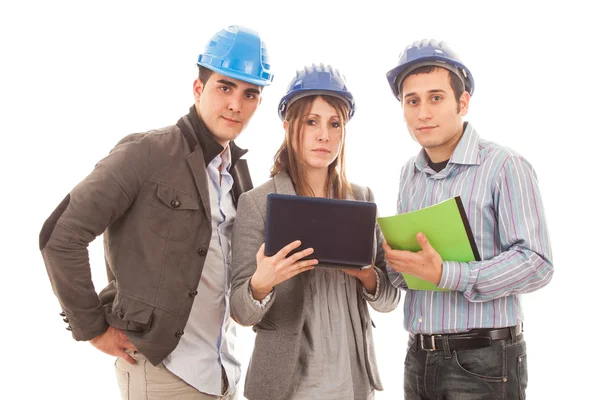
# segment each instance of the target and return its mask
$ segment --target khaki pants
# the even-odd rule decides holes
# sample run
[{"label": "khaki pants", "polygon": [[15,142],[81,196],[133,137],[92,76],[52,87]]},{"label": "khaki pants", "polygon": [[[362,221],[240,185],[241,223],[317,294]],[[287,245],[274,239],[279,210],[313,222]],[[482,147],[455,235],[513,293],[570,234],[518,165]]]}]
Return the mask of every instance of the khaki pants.
[{"label": "khaki pants", "polygon": [[[130,354],[136,361],[136,365],[131,365],[119,357],[115,362],[115,368],[117,379],[121,394],[123,400],[161,400],[166,399],[189,400],[215,400],[219,399],[228,400],[235,400],[236,395],[220,396],[211,395],[200,392],[167,369],[162,363],[155,367],[139,352],[131,352]],[[227,382],[225,377],[222,383],[222,389],[227,389]]]}]

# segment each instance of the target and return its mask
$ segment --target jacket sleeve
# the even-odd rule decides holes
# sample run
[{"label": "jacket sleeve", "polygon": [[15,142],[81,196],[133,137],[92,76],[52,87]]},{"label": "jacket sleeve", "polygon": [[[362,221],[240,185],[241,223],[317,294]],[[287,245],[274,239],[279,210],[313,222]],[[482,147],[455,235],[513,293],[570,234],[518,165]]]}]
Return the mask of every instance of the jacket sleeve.
[{"label": "jacket sleeve", "polygon": [[256,254],[264,241],[265,220],[257,205],[248,193],[243,193],[239,199],[232,237],[232,286],[230,300],[232,317],[240,324],[246,326],[254,325],[259,322],[271,307],[276,297],[276,290],[274,289],[271,299],[262,307],[254,302],[249,292],[249,282],[257,267],[256,262]]},{"label": "jacket sleeve", "polygon": [[[380,312],[389,312],[395,309],[399,302],[401,295],[401,291],[391,284],[387,271],[387,263],[385,259],[385,253],[382,246],[384,241],[383,236],[377,224],[375,226],[376,253],[375,260],[374,259],[375,270],[379,278],[379,286],[375,297],[367,296],[361,291],[363,298],[368,301],[371,306],[376,310]],[[367,188],[367,200],[373,202],[374,202],[374,197],[370,188]]]},{"label": "jacket sleeve", "polygon": [[498,238],[504,251],[489,260],[469,262],[444,261],[442,276],[439,287],[463,292],[464,296],[472,302],[485,301],[506,296],[532,292],[548,284],[553,276],[553,267],[550,243],[540,194],[535,173],[530,164],[521,157],[510,157],[505,163],[496,181],[494,200],[499,229]]},{"label": "jacket sleeve", "polygon": [[144,140],[144,136],[138,134],[126,137],[114,148],[108,156],[99,162],[91,173],[70,192],[46,221],[40,233],[39,244],[52,287],[67,318],[73,337],[77,340],[89,340],[104,332],[108,327],[102,307],[92,281],[87,245],[101,234],[128,209],[134,200],[144,180],[150,154],[150,146],[148,140]]}]

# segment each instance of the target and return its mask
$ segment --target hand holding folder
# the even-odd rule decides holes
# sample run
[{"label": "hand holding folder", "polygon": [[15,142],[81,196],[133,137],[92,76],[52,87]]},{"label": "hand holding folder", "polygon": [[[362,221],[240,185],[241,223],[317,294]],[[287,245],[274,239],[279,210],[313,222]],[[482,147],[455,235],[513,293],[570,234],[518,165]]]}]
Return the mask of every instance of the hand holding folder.
[{"label": "hand holding folder", "polygon": [[[426,208],[393,216],[376,218],[382,233],[387,242],[392,249],[419,252],[421,248],[416,238],[417,233],[421,232],[425,234],[431,245],[440,255],[442,260],[466,262],[480,260],[479,253],[459,195]],[[441,291],[435,284],[405,273],[402,273],[409,289]]]}]

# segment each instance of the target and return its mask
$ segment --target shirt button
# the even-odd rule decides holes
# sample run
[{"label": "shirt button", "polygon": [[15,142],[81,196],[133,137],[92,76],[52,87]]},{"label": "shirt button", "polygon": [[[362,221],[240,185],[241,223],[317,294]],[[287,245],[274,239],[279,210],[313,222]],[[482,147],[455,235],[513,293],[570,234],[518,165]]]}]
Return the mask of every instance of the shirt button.
[{"label": "shirt button", "polygon": [[190,291],[189,294],[190,297],[195,297],[198,293],[198,291],[196,290],[192,290],[194,291]]},{"label": "shirt button", "polygon": [[175,334],[176,337],[179,338],[184,334],[183,330],[177,330]]},{"label": "shirt button", "polygon": [[123,319],[124,317],[124,313],[120,310],[119,309],[116,313],[116,315],[119,319]]},{"label": "shirt button", "polygon": [[418,320],[419,323],[422,323],[422,317],[419,317]]},{"label": "shirt button", "polygon": [[199,248],[198,247],[197,252],[200,256],[205,256],[207,254],[207,250],[204,248]]},{"label": "shirt button", "polygon": [[179,200],[177,199],[173,199],[171,202],[171,206],[174,208],[178,208],[181,204]]}]

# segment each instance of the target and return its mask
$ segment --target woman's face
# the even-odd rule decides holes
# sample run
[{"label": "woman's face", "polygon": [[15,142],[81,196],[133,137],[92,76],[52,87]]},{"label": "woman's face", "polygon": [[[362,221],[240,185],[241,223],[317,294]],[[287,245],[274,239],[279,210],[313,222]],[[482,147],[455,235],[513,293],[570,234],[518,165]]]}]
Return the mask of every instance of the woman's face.
[{"label": "woman's face", "polygon": [[343,141],[343,131],[342,120],[335,109],[325,101],[322,97],[318,96],[314,101],[307,114],[302,116],[300,122],[300,143],[301,149],[300,156],[305,166],[309,170],[318,170],[327,169],[335,160],[339,155]]}]

